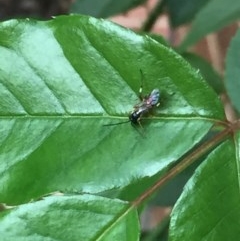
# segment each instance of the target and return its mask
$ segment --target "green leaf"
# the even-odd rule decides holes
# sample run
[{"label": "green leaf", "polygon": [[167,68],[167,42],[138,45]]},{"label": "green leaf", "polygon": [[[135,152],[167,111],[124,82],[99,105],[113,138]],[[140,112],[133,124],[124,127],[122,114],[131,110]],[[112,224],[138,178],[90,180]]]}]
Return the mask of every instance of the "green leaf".
[{"label": "green leaf", "polygon": [[222,80],[220,75],[213,69],[212,65],[205,60],[199,56],[192,53],[186,53],[188,52],[182,54],[182,56],[195,68],[200,71],[200,72],[204,78],[209,84],[216,92],[216,93],[220,94],[224,91],[223,80]]},{"label": "green leaf", "polygon": [[226,88],[228,95],[230,98],[232,103],[236,109],[240,112],[240,98],[239,94],[240,86],[239,75],[240,77],[240,72],[238,63],[240,56],[239,45],[240,47],[240,31],[238,31],[234,38],[232,40],[229,48],[227,53],[226,64],[226,69],[225,82]]},{"label": "green leaf", "polygon": [[79,13],[96,17],[100,17],[104,18],[120,13],[122,13],[135,7],[147,1],[145,0],[123,0],[119,1],[111,0],[103,0],[99,1],[91,0],[77,0],[72,4],[71,11],[71,12],[75,13]]},{"label": "green leaf", "polygon": [[180,47],[181,51],[183,51],[191,45],[192,45],[205,36],[210,33],[218,30],[228,25],[233,22],[238,20],[240,15],[240,1],[236,0],[212,0],[203,7],[201,11],[197,14],[196,18],[193,22],[191,31],[190,31],[185,39],[182,43]]},{"label": "green leaf", "polygon": [[[182,194],[172,212],[172,216],[170,226],[170,241],[181,240],[207,240],[216,240],[220,241],[231,240],[238,240],[240,233],[239,227],[240,225],[240,207],[239,184],[239,162],[240,158],[239,151],[237,153],[233,141],[227,140],[210,154],[206,160],[197,170],[195,174],[186,185]],[[235,145],[239,146],[239,133]]]},{"label": "green leaf", "polygon": [[90,240],[119,241],[137,241],[139,238],[139,230],[138,215],[136,209],[132,208],[130,209],[127,203],[117,200],[112,200],[100,197],[88,195],[83,195],[79,196],[75,196],[49,197],[37,202],[21,205],[10,210],[6,211],[0,213],[0,226],[1,240],[14,241],[12,240],[25,241],[32,240],[36,241],[41,240],[51,241],[56,240],[66,240],[77,241],[82,240],[86,241]]},{"label": "green leaf", "polygon": [[[0,202],[11,204],[22,203],[56,190],[94,193],[115,189],[120,189],[163,172],[202,139],[214,123],[225,118],[222,106],[217,96],[201,77],[181,56],[146,36],[141,36],[110,22],[83,16],[62,16],[47,22],[41,22],[30,20],[14,20],[5,22],[0,25],[0,95],[1,99],[0,106]],[[148,93],[158,87],[161,91],[161,105],[156,109],[153,117],[147,116],[141,120],[143,130],[139,127],[134,128],[130,124],[111,126],[104,125],[128,120],[128,114],[139,101],[137,95],[141,81],[140,68],[144,76],[144,93]],[[137,192],[144,192],[144,187]]]},{"label": "green leaf", "polygon": [[174,27],[184,24],[191,21],[195,16],[201,9],[205,4],[209,2],[209,0],[167,0],[166,3],[169,11],[171,24]]}]

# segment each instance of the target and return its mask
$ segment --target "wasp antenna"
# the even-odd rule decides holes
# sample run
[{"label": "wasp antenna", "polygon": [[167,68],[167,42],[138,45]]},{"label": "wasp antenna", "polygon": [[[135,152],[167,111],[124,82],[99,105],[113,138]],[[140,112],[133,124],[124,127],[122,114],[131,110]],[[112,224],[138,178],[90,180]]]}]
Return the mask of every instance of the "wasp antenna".
[{"label": "wasp antenna", "polygon": [[102,126],[111,126],[123,124],[128,123],[131,121],[129,120],[127,121],[115,123],[105,124]]},{"label": "wasp antenna", "polygon": [[142,71],[140,68],[141,79],[141,83],[139,91],[139,98],[142,102],[143,98],[143,93],[142,95],[143,87],[143,82],[144,76]]},{"label": "wasp antenna", "polygon": [[143,82],[144,76],[142,70],[143,69],[140,69],[141,79],[141,89],[143,86]]}]

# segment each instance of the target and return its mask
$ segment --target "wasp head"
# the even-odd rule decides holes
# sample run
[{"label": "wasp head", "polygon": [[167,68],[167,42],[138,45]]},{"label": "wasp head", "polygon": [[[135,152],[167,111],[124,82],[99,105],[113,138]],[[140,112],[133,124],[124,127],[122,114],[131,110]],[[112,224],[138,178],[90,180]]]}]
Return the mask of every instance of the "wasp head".
[{"label": "wasp head", "polygon": [[132,112],[129,116],[129,119],[132,124],[139,124],[139,120],[140,120],[141,113],[140,113],[136,111]]}]

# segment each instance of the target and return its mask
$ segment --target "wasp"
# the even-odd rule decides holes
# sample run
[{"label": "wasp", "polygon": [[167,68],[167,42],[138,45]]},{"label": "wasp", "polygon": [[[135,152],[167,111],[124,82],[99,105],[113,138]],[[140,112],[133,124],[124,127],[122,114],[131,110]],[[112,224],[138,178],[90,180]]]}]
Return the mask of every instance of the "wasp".
[{"label": "wasp", "polygon": [[[103,125],[105,126],[109,126],[122,124],[130,122],[131,124],[135,126],[138,125],[142,127],[140,128],[143,128],[141,124],[141,118],[152,110],[154,107],[158,107],[160,104],[160,93],[159,89],[153,89],[151,93],[145,96],[143,96],[142,91],[142,84],[139,90],[139,98],[141,101],[140,103],[136,104],[133,108],[132,112],[129,114],[129,118],[127,121],[109,124]],[[143,76],[141,69],[140,71],[142,76]]]},{"label": "wasp", "polygon": [[156,106],[157,108],[160,104],[159,100],[160,98],[160,93],[159,89],[153,89],[151,93],[149,95],[143,96],[142,95],[142,88],[140,88],[140,98],[141,102],[139,104],[135,105],[133,110],[130,114],[129,117],[129,121],[133,124],[139,124],[142,128],[141,123],[141,117],[148,113],[151,109]]}]

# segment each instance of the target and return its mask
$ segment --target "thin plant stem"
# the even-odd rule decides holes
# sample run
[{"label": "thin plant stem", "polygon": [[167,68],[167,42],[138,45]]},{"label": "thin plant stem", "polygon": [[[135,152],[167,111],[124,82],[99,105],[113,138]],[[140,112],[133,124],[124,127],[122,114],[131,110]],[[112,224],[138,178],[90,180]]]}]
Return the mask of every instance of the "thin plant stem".
[{"label": "thin plant stem", "polygon": [[171,169],[165,174],[151,187],[143,193],[143,194],[133,201],[133,206],[138,206],[144,202],[147,199],[158,189],[167,183],[167,182],[180,173],[193,163],[200,157],[207,152],[220,143],[234,131],[231,127],[228,127],[201,145],[188,155],[179,163]]},{"label": "thin plant stem", "polygon": [[143,32],[147,32],[151,30],[156,21],[161,13],[163,12],[165,5],[166,0],[159,0],[155,7],[149,15],[147,19],[143,25],[141,29]]}]

